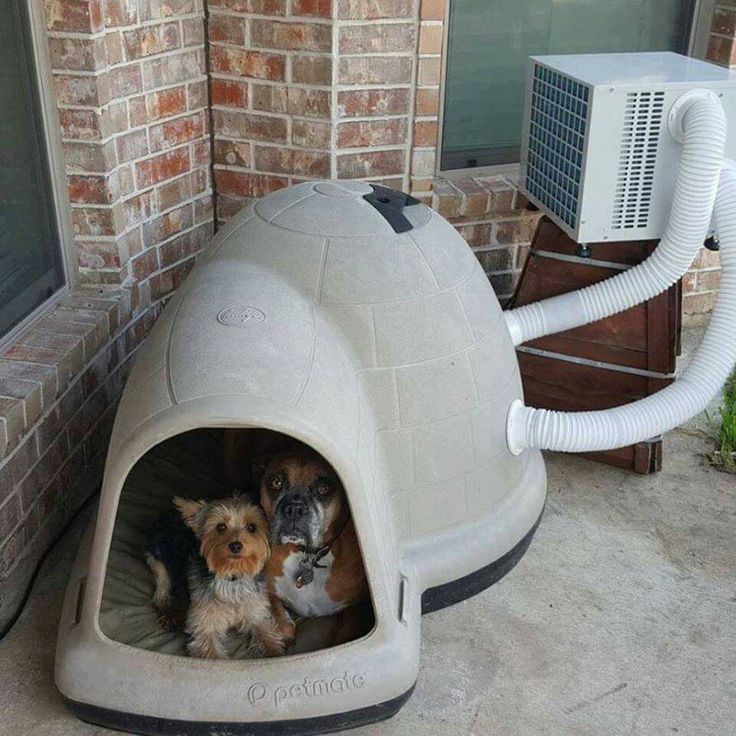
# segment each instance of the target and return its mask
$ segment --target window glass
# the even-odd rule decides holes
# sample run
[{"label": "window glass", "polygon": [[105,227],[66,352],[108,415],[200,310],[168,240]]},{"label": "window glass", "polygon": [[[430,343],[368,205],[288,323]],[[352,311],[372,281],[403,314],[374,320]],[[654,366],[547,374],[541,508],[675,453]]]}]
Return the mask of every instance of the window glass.
[{"label": "window glass", "polygon": [[687,51],[694,2],[681,0],[451,0],[446,72],[441,169],[445,170],[518,161],[524,96],[527,56],[541,54],[647,51]]},{"label": "window glass", "polygon": [[7,332],[56,291],[64,282],[60,243],[55,219],[46,145],[40,109],[26,0],[9,0],[0,29],[0,337]]}]

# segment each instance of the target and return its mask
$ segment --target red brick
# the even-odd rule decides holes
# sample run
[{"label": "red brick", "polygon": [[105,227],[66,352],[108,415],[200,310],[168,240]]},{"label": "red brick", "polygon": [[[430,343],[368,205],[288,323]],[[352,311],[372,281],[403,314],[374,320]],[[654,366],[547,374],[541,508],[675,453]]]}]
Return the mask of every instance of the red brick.
[{"label": "red brick", "polygon": [[139,0],[140,10],[142,20],[153,20],[191,13],[195,11],[195,0],[145,0],[142,2]]},{"label": "red brick", "polygon": [[68,139],[89,140],[95,140],[102,138],[100,123],[101,125],[101,117],[95,110],[89,110],[67,109],[63,108],[59,110],[59,119],[63,137]]},{"label": "red brick", "polygon": [[52,68],[74,71],[93,71],[103,68],[107,62],[104,43],[101,39],[91,38],[57,38],[53,37],[48,39],[50,60]]},{"label": "red brick", "polygon": [[394,18],[408,18],[413,16],[413,0],[338,0],[338,15],[340,19],[363,20]]},{"label": "red brick", "polygon": [[350,179],[401,174],[404,169],[404,162],[405,158],[403,150],[395,150],[391,151],[378,151],[339,155],[337,161],[337,170],[338,178]]},{"label": "red brick", "polygon": [[53,78],[56,100],[59,105],[70,105],[100,107],[108,103],[110,99],[110,86],[107,74],[101,77],[89,76],[80,77],[57,74]]},{"label": "red brick", "polygon": [[189,174],[178,178],[172,181],[161,184],[158,189],[159,210],[166,210],[193,196],[192,179],[193,174]]},{"label": "red brick", "polygon": [[292,123],[292,142],[296,145],[306,148],[319,149],[330,149],[331,145],[332,127],[330,123],[326,123],[309,120],[294,120]]},{"label": "red brick", "polygon": [[198,253],[205,247],[212,235],[212,227],[208,224],[172,239],[159,247],[159,258],[162,269],[166,267]]},{"label": "red brick", "polygon": [[203,45],[205,38],[204,18],[198,17],[188,18],[182,20],[182,45],[186,47]]},{"label": "red brick", "polygon": [[381,116],[391,114],[407,113],[409,109],[409,91],[405,89],[384,89],[380,90],[350,90],[338,92],[338,104],[340,116],[345,117]]},{"label": "red brick", "polygon": [[396,52],[402,52],[413,53],[416,47],[415,28],[412,23],[383,24],[369,24],[342,26],[339,30],[339,49],[342,54],[389,53]]},{"label": "red brick", "polygon": [[697,272],[697,290],[700,292],[718,290],[721,282],[721,270],[711,270],[709,271],[701,271]]},{"label": "red brick", "polygon": [[214,110],[214,131],[229,138],[253,139],[274,142],[286,142],[287,136],[287,124],[285,119],[266,115],[256,115],[230,110]]},{"label": "red brick", "polygon": [[531,241],[537,222],[537,218],[526,218],[502,221],[497,223],[496,236],[497,241],[501,244],[514,243],[527,243]]},{"label": "red brick", "polygon": [[154,197],[153,190],[149,190],[137,194],[123,201],[121,204],[124,220],[124,226],[126,229],[134,226],[140,223],[151,215],[154,210]]},{"label": "red brick", "polygon": [[413,145],[419,147],[423,147],[436,146],[438,142],[438,125],[437,121],[416,121],[414,127],[414,132]]},{"label": "red brick", "polygon": [[406,142],[408,128],[406,119],[390,119],[386,120],[341,123],[338,128],[338,146],[342,148],[354,148],[400,144]]},{"label": "red brick", "polygon": [[83,33],[95,33],[101,31],[103,27],[101,0],[45,0],[45,15],[48,28],[55,31],[67,31]]},{"label": "red brick", "polygon": [[124,56],[122,38],[122,34],[119,32],[112,32],[108,31],[104,38],[104,44],[107,64],[112,65],[121,64],[124,60]]},{"label": "red brick", "polygon": [[222,42],[240,45],[245,45],[245,19],[229,15],[219,14],[210,14],[208,27],[209,29],[209,40],[212,42]]},{"label": "red brick", "polygon": [[443,20],[445,15],[445,4],[446,0],[421,0],[421,11],[420,16],[422,20]]},{"label": "red brick", "polygon": [[286,113],[288,109],[288,102],[289,88],[283,85],[264,85],[252,83],[251,86],[251,103],[254,110],[279,113]]},{"label": "red brick", "polygon": [[331,118],[331,92],[324,90],[305,88],[297,88],[293,87],[288,89],[288,112],[292,115],[306,117]]},{"label": "red brick", "polygon": [[110,95],[112,99],[132,96],[142,90],[142,72],[138,64],[117,67],[109,70],[108,76],[110,87]]},{"label": "red brick", "polygon": [[439,111],[439,89],[418,89],[416,93],[416,103],[415,114],[419,116],[426,116],[437,115]]},{"label": "red brick", "polygon": [[106,28],[110,28],[135,25],[138,21],[137,10],[138,4],[135,0],[104,0],[104,16]]},{"label": "red brick", "polygon": [[441,80],[441,68],[442,66],[440,57],[427,57],[418,59],[418,86],[435,86],[440,84]]},{"label": "red brick", "polygon": [[140,162],[136,163],[136,180],[139,187],[144,187],[155,184],[183,173],[190,168],[189,151],[185,146]]},{"label": "red brick", "polygon": [[285,81],[285,58],[281,55],[265,53],[238,48],[215,46],[211,47],[211,60],[213,72],[220,72],[275,81]]},{"label": "red brick", "polygon": [[156,274],[150,279],[151,287],[151,294],[152,298],[158,300],[175,290],[181,285],[188,275],[193,267],[195,262],[194,256],[188,260],[160,273]]},{"label": "red brick", "polygon": [[103,176],[68,175],[68,190],[70,200],[75,203],[92,204],[109,204],[111,201],[111,194],[109,190],[107,178]]},{"label": "red brick", "polygon": [[160,268],[157,252],[155,248],[150,248],[131,260],[131,272],[134,278],[138,280],[144,280]]},{"label": "red brick", "polygon": [[[59,390],[63,391],[68,384],[71,372],[71,368],[70,357],[68,353],[42,348],[19,345],[14,345],[3,352],[2,357],[9,360],[18,360],[29,363],[36,363],[56,368],[57,372],[57,378],[59,385]],[[39,328],[38,322],[34,327]],[[3,415],[1,408],[0,415]]]},{"label": "red brick", "polygon": [[208,95],[207,82],[203,80],[189,84],[187,88],[189,100],[187,108],[191,110],[204,108],[208,107]]},{"label": "red brick", "polygon": [[184,82],[188,82],[203,75],[205,71],[205,62],[203,49],[191,49],[183,52],[147,59],[142,62],[142,71],[143,85],[146,90],[151,90],[155,88],[174,85]]},{"label": "red brick", "polygon": [[718,292],[704,292],[706,293],[688,294],[683,295],[683,312],[686,314],[702,314],[707,313],[713,310]]},{"label": "red brick", "polygon": [[120,267],[123,264],[117,244],[113,242],[99,242],[81,241],[77,243],[77,256],[80,266],[86,268],[99,269]]},{"label": "red brick", "polygon": [[140,158],[149,152],[147,137],[145,129],[139,129],[120,136],[116,140],[116,141],[119,162],[124,162]]},{"label": "red brick", "polygon": [[293,0],[291,11],[292,15],[297,16],[306,16],[331,18],[332,14],[332,0]]},{"label": "red brick", "polygon": [[340,59],[339,78],[340,83],[350,85],[379,84],[407,84],[412,82],[413,68],[412,59],[407,57],[369,57],[359,56]]},{"label": "red brick", "polygon": [[148,118],[147,122],[153,122],[162,118],[169,117],[182,113],[186,111],[186,94],[184,86],[151,93],[145,96]]},{"label": "red brick", "polygon": [[152,126],[149,131],[150,144],[152,152],[171,148],[185,142],[202,137],[204,130],[204,121],[201,113],[197,113]]},{"label": "red brick", "polygon": [[218,139],[215,142],[215,162],[224,165],[232,165],[247,168],[251,168],[251,143]]},{"label": "red brick", "polygon": [[95,142],[74,142],[66,141],[62,144],[67,170],[79,170],[94,173],[105,173],[113,169],[116,164],[115,144],[112,140],[102,144]]},{"label": "red brick", "polygon": [[116,228],[112,209],[108,208],[92,208],[76,207],[72,209],[72,225],[74,233],[80,235],[105,236],[114,235]]},{"label": "red brick", "polygon": [[292,70],[292,81],[296,83],[322,85],[326,86],[331,85],[332,79],[332,62],[331,58],[322,56],[311,56],[299,54],[291,58]]},{"label": "red brick", "polygon": [[330,157],[328,153],[262,146],[255,146],[255,168],[260,171],[282,174],[291,174],[313,178],[328,178],[330,171]]},{"label": "red brick", "polygon": [[286,12],[286,0],[209,0],[209,5],[229,9],[236,12],[250,13],[262,15],[272,15],[283,16]]},{"label": "red brick", "polygon": [[181,44],[178,23],[166,23],[156,26],[137,28],[123,33],[123,42],[127,60],[135,60],[145,57],[166,52],[178,48]]},{"label": "red brick", "polygon": [[247,95],[248,87],[247,83],[235,81],[214,78],[211,84],[212,104],[230,107],[241,108],[246,108],[248,97]]},{"label": "red brick", "polygon": [[287,177],[274,176],[266,174],[258,174],[225,170],[217,170],[215,175],[218,191],[227,194],[250,197],[260,197],[289,185]]},{"label": "red brick", "polygon": [[332,46],[332,33],[330,25],[324,24],[254,19],[250,25],[250,39],[252,45],[263,48],[296,51],[330,51]]},{"label": "red brick", "polygon": [[443,25],[426,25],[422,24],[420,27],[419,38],[419,54],[441,54],[443,41]]},{"label": "red brick", "polygon": [[190,228],[193,224],[193,208],[190,202],[151,220],[144,225],[143,230],[144,245],[147,247],[163,241],[174,235]]}]

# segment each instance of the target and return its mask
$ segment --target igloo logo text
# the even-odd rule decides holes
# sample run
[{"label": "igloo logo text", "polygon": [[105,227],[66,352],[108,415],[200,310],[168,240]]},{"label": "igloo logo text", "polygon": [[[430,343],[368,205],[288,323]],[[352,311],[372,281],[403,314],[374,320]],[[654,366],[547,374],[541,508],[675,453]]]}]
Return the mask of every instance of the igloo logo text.
[{"label": "igloo logo text", "polygon": [[271,686],[258,682],[251,685],[246,692],[249,703],[254,706],[266,700],[271,700],[274,707],[279,708],[294,701],[338,694],[362,688],[365,683],[365,676],[361,673],[351,673],[346,671],[343,675],[330,678],[312,679],[306,678],[302,681],[289,684]]},{"label": "igloo logo text", "polygon": [[256,307],[250,306],[242,307],[234,307],[230,306],[220,311],[217,316],[217,320],[222,324],[228,326],[244,327],[253,324],[261,323],[265,322],[267,318],[265,313]]}]

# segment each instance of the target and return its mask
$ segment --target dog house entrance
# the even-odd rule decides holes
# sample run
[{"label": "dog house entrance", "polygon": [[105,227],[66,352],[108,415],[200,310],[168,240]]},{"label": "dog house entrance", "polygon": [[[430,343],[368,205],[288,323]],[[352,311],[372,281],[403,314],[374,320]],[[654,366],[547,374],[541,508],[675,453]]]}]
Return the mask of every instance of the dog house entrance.
[{"label": "dog house entrance", "polygon": [[[259,489],[267,458],[286,456],[298,443],[288,437],[264,430],[228,430],[203,428],[177,435],[152,448],[136,464],[127,476],[121,493],[107,566],[99,619],[100,630],[110,639],[137,648],[177,656],[187,656],[187,638],[183,630],[167,631],[160,623],[153,605],[154,578],[143,556],[152,531],[161,516],[174,509],[173,498],[214,500],[232,498],[235,492],[256,504],[260,501]],[[296,638],[286,654],[315,651],[363,637],[373,629],[375,617],[368,592],[363,603],[327,616],[302,616],[292,614],[296,627]],[[249,646],[248,637],[230,632],[227,645],[231,659],[248,659],[258,657]],[[360,550],[356,549],[357,560],[362,561]]]}]

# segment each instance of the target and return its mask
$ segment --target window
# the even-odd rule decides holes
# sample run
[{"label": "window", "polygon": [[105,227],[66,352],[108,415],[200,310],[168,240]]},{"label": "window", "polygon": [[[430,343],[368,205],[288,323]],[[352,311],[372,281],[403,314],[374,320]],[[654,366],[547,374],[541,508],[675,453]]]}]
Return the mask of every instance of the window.
[{"label": "window", "polygon": [[449,28],[446,65],[441,162],[442,170],[518,162],[528,55],[544,54],[641,51],[687,51],[696,0],[450,0]]},{"label": "window", "polygon": [[42,113],[41,91],[37,82],[35,57],[28,0],[9,0],[0,29],[0,337],[6,334],[62,287],[65,283],[60,234],[58,228],[48,149]]}]

